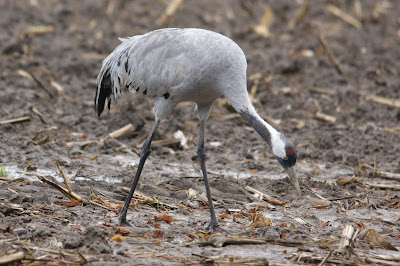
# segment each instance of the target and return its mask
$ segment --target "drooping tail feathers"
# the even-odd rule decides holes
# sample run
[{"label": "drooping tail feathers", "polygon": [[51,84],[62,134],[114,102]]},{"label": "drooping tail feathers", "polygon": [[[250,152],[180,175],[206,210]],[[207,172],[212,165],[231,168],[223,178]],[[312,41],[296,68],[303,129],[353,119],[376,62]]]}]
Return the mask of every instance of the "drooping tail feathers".
[{"label": "drooping tail feathers", "polygon": [[[142,35],[138,35],[124,39],[119,39],[123,42],[103,61],[101,70],[97,78],[97,88],[95,98],[96,111],[100,116],[106,104],[110,109],[111,103],[111,95],[115,98],[121,92],[121,88],[126,88],[132,93],[142,93],[150,97],[161,97],[168,94],[170,88],[180,84],[185,76],[189,76],[198,69],[194,63],[200,59],[199,51],[191,51],[191,44],[183,41],[184,38],[178,36],[185,33],[185,29],[161,29]],[[193,48],[198,47],[194,45]]]},{"label": "drooping tail feathers", "polygon": [[127,39],[120,39],[122,42],[112,53],[105,58],[102,64],[102,67],[97,78],[97,87],[94,101],[97,114],[100,116],[103,111],[107,101],[107,106],[109,110],[111,106],[111,96],[116,97],[118,93],[121,93],[121,88],[127,81],[129,75],[131,71],[131,67],[129,59],[130,50],[133,48],[132,44],[136,38],[134,37]]},{"label": "drooping tail feathers", "polygon": [[108,109],[110,109],[111,105],[111,100],[112,86],[111,79],[109,71],[107,71],[107,72],[103,77],[100,84],[96,89],[95,99],[94,99],[96,111],[99,117],[104,110],[106,99],[108,100]]}]

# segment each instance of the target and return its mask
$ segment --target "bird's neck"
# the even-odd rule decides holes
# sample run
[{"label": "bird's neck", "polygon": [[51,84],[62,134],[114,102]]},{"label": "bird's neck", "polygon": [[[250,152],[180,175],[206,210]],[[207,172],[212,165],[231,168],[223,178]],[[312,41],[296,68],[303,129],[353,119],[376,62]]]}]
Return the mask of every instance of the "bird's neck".
[{"label": "bird's neck", "polygon": [[238,112],[254,129],[267,143],[271,148],[274,154],[276,155],[280,153],[284,144],[281,138],[281,134],[274,128],[269,124],[261,118],[255,110],[253,106],[249,106],[251,107],[244,108],[238,111]]},{"label": "bird's neck", "polygon": [[259,116],[254,107],[251,103],[248,94],[246,87],[246,77],[232,77],[225,86],[224,95],[229,101],[237,112],[248,122],[261,137],[265,140],[272,150],[273,154],[281,158],[285,158],[285,149],[284,136]]}]

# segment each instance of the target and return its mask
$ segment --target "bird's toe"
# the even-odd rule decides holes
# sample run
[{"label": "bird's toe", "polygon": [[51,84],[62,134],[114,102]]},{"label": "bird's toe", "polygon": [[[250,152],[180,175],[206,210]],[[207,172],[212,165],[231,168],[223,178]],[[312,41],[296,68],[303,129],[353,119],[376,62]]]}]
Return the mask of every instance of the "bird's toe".
[{"label": "bird's toe", "polygon": [[209,234],[215,232],[224,232],[228,234],[233,234],[230,231],[222,227],[217,224],[210,223],[206,229],[207,229]]},{"label": "bird's toe", "polygon": [[132,225],[130,222],[128,222],[126,218],[121,218],[120,216],[119,220],[119,224],[120,226],[124,226],[133,227],[133,223]]}]

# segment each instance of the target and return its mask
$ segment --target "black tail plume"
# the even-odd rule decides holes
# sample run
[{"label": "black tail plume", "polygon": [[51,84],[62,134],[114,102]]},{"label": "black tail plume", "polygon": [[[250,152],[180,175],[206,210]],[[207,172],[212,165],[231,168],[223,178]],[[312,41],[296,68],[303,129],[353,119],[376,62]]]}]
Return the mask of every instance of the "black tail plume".
[{"label": "black tail plume", "polygon": [[103,76],[100,87],[101,88],[97,87],[94,102],[95,100],[95,105],[98,116],[100,116],[103,111],[105,106],[105,102],[107,98],[109,99],[108,104],[108,109],[110,109],[111,105],[111,99],[110,95],[112,94],[112,88],[111,77],[109,71],[107,71]]}]

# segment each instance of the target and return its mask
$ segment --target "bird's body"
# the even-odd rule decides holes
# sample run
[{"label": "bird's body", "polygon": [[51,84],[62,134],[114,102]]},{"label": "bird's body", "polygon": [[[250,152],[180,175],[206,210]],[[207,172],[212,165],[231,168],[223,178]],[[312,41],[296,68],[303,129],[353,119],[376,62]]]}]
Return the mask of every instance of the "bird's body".
[{"label": "bird's body", "polygon": [[[192,101],[201,106],[212,104],[228,88],[235,91],[231,93],[247,95],[247,91],[240,90],[246,85],[246,71],[247,65],[245,55],[238,45],[230,39],[218,33],[199,29],[163,29],[125,39],[121,39],[122,43],[105,59],[103,67],[98,77],[98,83],[111,72],[110,80],[114,81],[111,93],[115,96],[127,87],[131,93],[145,93],[156,105],[156,111],[161,109],[157,105],[163,105],[164,95],[168,93],[168,105],[172,106],[183,101]],[[167,112],[161,111],[154,114],[164,119]],[[241,75],[235,76],[235,72]],[[102,103],[98,102],[100,108]],[[107,97],[111,97],[110,93]]]},{"label": "bird's body", "polygon": [[[297,181],[293,169],[296,159],[294,145],[280,133],[262,119],[257,113],[249,100],[246,83],[246,71],[247,67],[246,58],[240,47],[232,40],[220,34],[211,31],[199,29],[162,29],[125,39],[121,39],[122,43],[105,59],[97,79],[98,86],[96,92],[95,101],[98,115],[102,114],[106,101],[109,109],[112,99],[125,89],[133,93],[143,93],[154,102],[155,123],[147,139],[143,145],[141,161],[131,189],[132,195],[135,188],[145,161],[151,151],[150,144],[154,133],[158,126],[159,122],[168,116],[179,102],[192,101],[196,103],[200,122],[200,131],[198,148],[207,194],[211,200],[205,165],[204,135],[205,124],[213,104],[217,98],[223,95],[227,98],[238,113],[251,124],[254,128],[269,145],[279,162],[288,172],[296,189],[300,193]],[[119,219],[121,224],[129,224],[126,220],[126,213],[129,202],[127,201]],[[211,208],[211,229],[218,227],[213,208]]]}]

